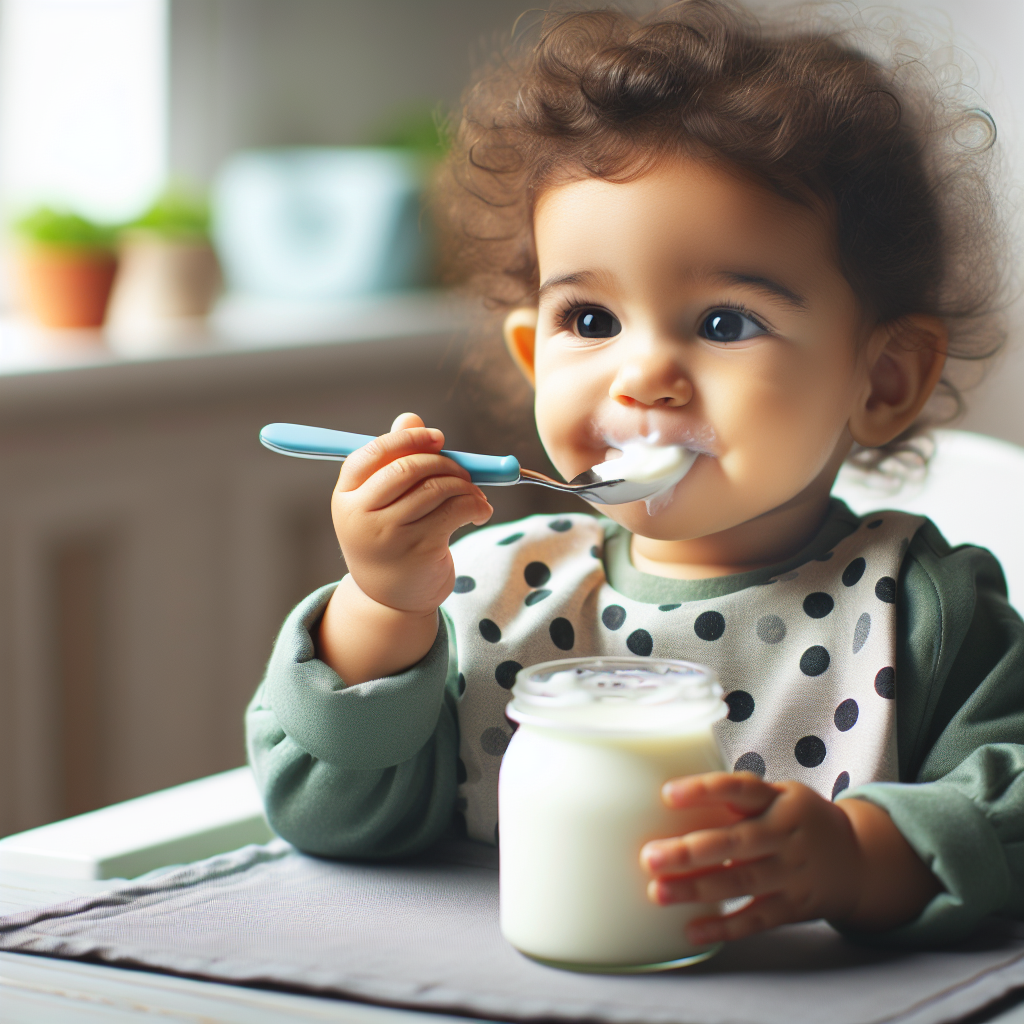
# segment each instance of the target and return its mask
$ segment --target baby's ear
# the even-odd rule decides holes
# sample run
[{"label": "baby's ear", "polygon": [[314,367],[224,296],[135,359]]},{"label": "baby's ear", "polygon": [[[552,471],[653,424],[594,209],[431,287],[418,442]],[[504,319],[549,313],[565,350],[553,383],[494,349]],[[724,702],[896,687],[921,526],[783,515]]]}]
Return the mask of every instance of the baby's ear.
[{"label": "baby's ear", "polygon": [[530,307],[521,307],[510,312],[505,319],[503,327],[504,339],[509,352],[517,366],[532,385],[535,383],[534,360],[535,341],[538,316],[538,309]]},{"label": "baby's ear", "polygon": [[865,350],[867,376],[862,396],[850,420],[850,431],[855,441],[863,447],[878,447],[887,443],[907,429],[919,414],[930,397],[942,374],[948,345],[948,331],[941,318],[923,314],[914,314],[878,326],[872,335]]}]

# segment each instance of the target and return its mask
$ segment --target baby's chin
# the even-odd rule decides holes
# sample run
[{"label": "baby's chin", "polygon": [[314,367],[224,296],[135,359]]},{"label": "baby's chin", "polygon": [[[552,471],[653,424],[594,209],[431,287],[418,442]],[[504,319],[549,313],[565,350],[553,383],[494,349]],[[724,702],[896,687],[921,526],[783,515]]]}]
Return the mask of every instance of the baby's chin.
[{"label": "baby's chin", "polygon": [[594,505],[595,510],[623,526],[633,534],[656,540],[692,540],[715,530],[708,531],[708,523],[698,522],[696,517],[686,509],[685,505],[674,496],[654,507],[653,514],[649,512],[644,501],[640,501],[617,505]]}]

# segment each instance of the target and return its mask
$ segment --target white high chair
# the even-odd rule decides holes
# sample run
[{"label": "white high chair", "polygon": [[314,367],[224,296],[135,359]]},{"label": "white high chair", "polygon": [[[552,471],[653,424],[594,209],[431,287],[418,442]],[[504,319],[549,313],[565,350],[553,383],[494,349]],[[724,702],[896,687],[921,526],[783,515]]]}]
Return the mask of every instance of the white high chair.
[{"label": "white high chair", "polygon": [[[111,877],[130,876],[173,863],[211,856],[251,842],[265,842],[271,834],[262,814],[261,802],[248,768],[241,768],[0,840],[0,913],[11,913],[103,890]],[[287,1020],[330,1021],[355,1024],[455,1024],[455,1019],[444,1015],[219,985],[201,981],[0,952],[0,1017],[6,1021],[44,1021],[149,1020],[155,1015],[246,1022]],[[1024,606],[1024,449],[984,436],[958,431],[944,431],[937,434],[937,450],[927,477],[894,493],[868,484],[855,473],[843,471],[834,492],[859,513],[889,507],[929,516],[952,544],[970,542],[989,548],[1002,562],[1012,599]],[[999,1024],[1024,1024],[1024,1006],[1017,1004],[987,1018]]]},{"label": "white high chair", "polygon": [[952,546],[969,543],[989,549],[1000,561],[1007,580],[1010,600],[1020,610],[1024,605],[1024,448],[988,436],[955,430],[935,431],[936,450],[924,480],[906,484],[896,492],[865,479],[862,474],[844,467],[833,492],[859,514],[887,507],[930,517]]},{"label": "white high chair", "polygon": [[[0,871],[30,872],[68,879],[101,879],[136,875],[166,865],[211,856],[250,842],[265,842],[272,835],[263,818],[261,802],[248,768],[241,768],[0,840]],[[1001,562],[1007,579],[1011,601],[1024,607],[1024,448],[983,435],[949,430],[936,432],[937,449],[926,477],[894,492],[850,470],[843,470],[833,492],[859,513],[887,507],[929,516],[952,544],[973,543],[990,549]]]},{"label": "white high chair", "polygon": [[[135,875],[166,865],[211,856],[250,842],[265,842],[272,835],[263,818],[261,802],[248,768],[241,768],[0,840],[0,871],[31,872],[68,879],[100,879]],[[1024,607],[1024,449],[994,438],[961,431],[938,431],[936,452],[925,478],[894,491],[866,480],[860,473],[844,469],[833,492],[859,513],[887,507],[929,516],[952,544],[973,543],[990,549],[1002,563],[1012,602]]]}]

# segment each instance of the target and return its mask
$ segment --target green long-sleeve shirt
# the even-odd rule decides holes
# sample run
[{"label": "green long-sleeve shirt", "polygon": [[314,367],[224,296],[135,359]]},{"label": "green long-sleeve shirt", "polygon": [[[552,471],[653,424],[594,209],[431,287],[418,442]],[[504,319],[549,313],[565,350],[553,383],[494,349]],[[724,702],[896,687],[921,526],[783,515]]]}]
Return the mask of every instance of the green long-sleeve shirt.
[{"label": "green long-sleeve shirt", "polygon": [[[945,887],[914,923],[871,938],[895,944],[949,941],[969,931],[988,913],[1024,914],[1024,624],[1008,603],[1000,566],[986,550],[967,546],[952,549],[928,522],[913,536],[897,583],[897,740],[900,782],[868,784],[843,793],[881,805]],[[350,688],[316,656],[310,634],[334,588],[325,587],[302,602],[286,620],[265,675],[247,713],[250,758],[274,829],[301,849],[324,856],[389,859],[410,855],[434,842],[450,826],[457,797],[459,668],[450,621],[442,615],[435,643],[423,660],[404,673]],[[757,571],[708,580],[682,581],[638,573],[629,560],[629,535],[614,523],[605,523],[604,565],[610,586],[633,599],[652,603],[697,601],[761,584],[824,554],[856,528],[859,521],[841,502],[834,502],[828,519],[810,545],[786,562]]]}]

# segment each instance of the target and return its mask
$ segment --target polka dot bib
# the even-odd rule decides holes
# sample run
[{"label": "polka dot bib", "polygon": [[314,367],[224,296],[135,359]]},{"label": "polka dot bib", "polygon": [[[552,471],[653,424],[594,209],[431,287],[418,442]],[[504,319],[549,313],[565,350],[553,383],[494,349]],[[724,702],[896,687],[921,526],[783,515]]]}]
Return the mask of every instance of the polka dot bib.
[{"label": "polka dot bib", "polygon": [[496,834],[498,769],[512,730],[503,713],[519,668],[560,657],[628,655],[680,658],[712,666],[719,674],[729,707],[729,717],[718,724],[717,734],[728,764],[775,781],[794,778],[830,799],[849,786],[897,779],[895,720],[896,579],[911,538],[924,519],[889,511],[864,518],[858,528],[822,557],[757,586],[710,599],[658,605],[630,599],[608,585],[600,558],[603,539],[602,525],[590,515],[539,516],[467,536],[452,548],[459,580],[444,607],[453,622],[460,675],[460,805],[471,838],[494,843]]}]

